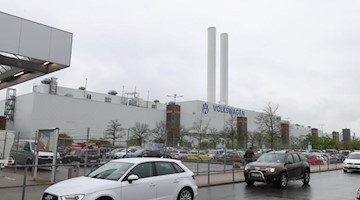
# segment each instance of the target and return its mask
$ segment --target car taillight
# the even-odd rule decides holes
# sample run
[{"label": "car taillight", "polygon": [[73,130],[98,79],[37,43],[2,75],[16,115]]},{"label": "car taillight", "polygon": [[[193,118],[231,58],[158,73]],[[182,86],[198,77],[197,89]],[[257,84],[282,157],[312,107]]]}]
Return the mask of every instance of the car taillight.
[{"label": "car taillight", "polygon": [[13,164],[14,162],[14,160],[8,160],[8,164]]},{"label": "car taillight", "polygon": [[192,176],[193,180],[195,180],[195,176],[193,174]]}]

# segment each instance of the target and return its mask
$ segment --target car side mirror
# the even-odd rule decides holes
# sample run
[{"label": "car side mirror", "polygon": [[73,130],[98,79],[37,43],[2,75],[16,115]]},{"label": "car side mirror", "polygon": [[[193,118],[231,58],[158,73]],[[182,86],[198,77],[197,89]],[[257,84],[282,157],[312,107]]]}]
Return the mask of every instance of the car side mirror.
[{"label": "car side mirror", "polygon": [[134,181],[138,180],[140,178],[136,175],[133,174],[128,177],[128,181],[130,184]]}]

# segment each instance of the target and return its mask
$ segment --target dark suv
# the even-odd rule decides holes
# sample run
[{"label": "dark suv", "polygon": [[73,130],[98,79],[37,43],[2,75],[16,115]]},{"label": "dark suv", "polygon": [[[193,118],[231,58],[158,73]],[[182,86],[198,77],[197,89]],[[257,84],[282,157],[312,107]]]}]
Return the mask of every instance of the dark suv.
[{"label": "dark suv", "polygon": [[274,183],[278,185],[283,188],[287,186],[287,182],[290,180],[297,180],[301,179],[304,184],[308,184],[310,180],[310,167],[304,155],[300,153],[285,151],[274,151],[272,152],[264,153],[254,162],[247,164],[244,171],[245,182],[249,185],[253,185],[255,181],[262,182],[270,183]]},{"label": "dark suv", "polygon": [[97,149],[87,149],[89,150],[83,149],[78,149],[71,151],[63,157],[63,163],[85,163],[86,154],[87,152],[87,162],[88,164],[95,163],[99,164],[100,163],[100,159],[99,152]]}]

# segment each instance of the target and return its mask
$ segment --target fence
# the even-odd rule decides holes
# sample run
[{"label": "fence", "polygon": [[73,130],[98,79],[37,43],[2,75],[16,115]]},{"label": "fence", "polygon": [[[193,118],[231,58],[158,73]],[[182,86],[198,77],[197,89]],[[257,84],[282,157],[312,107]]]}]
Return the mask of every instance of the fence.
[{"label": "fence", "polygon": [[[13,166],[9,166],[1,172],[22,176],[22,181],[11,185],[2,184],[0,180],[0,190],[12,188],[22,188],[22,199],[25,199],[27,188],[36,186],[49,185],[73,177],[85,175],[96,167],[112,159],[110,152],[115,148],[113,147],[106,147],[98,148],[95,150],[98,157],[95,163],[91,163],[91,152],[94,151],[87,146],[83,150],[85,153],[85,159],[81,161],[77,161],[64,163],[35,165],[33,161],[29,163],[18,163]],[[195,156],[188,155],[185,157],[179,157],[188,168],[193,171],[197,177],[196,179],[199,186],[203,186],[221,183],[225,183],[238,182],[243,180],[243,171],[246,162],[242,156],[235,157],[223,158],[215,156],[213,157],[201,157],[199,150],[194,150]],[[333,170],[342,168],[341,162],[325,162],[310,166],[312,172]],[[63,153],[65,153],[66,141],[70,139],[63,138],[58,144],[61,151],[59,152],[64,162],[65,157]],[[91,138],[88,133],[84,139],[84,137],[72,138],[73,142],[81,142],[88,143]],[[12,150],[15,156],[21,154],[21,149],[17,148]],[[14,143],[19,144],[20,139],[16,139]],[[167,149],[165,152],[171,153],[171,150]],[[228,149],[224,152],[234,152]],[[37,168],[40,172],[35,173]],[[28,180],[38,180],[34,182]],[[52,173],[54,169],[56,173]]]}]

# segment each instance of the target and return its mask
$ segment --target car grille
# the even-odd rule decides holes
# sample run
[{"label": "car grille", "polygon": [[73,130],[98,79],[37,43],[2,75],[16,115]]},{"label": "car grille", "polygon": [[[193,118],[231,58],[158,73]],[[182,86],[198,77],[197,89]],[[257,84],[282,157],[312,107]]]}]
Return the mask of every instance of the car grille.
[{"label": "car grille", "polygon": [[58,200],[58,197],[54,195],[48,193],[44,193],[42,197],[42,200]]},{"label": "car grille", "polygon": [[349,165],[360,165],[360,163],[346,163]]}]

